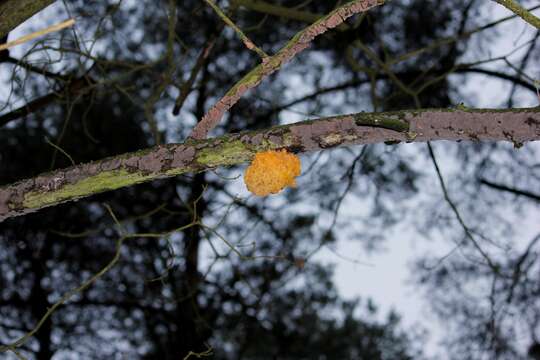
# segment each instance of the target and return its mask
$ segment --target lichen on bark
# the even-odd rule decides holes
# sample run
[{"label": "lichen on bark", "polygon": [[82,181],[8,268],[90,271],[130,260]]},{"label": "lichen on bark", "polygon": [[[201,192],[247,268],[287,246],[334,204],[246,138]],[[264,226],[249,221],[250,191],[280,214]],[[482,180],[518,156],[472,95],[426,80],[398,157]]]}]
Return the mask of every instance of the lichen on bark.
[{"label": "lichen on bark", "polygon": [[190,140],[183,144],[169,144],[103,159],[95,162],[58,170],[0,187],[0,220],[32,212],[38,209],[102,192],[156,179],[164,178],[190,172],[196,172],[220,166],[229,166],[249,161],[256,152],[283,149],[293,153],[300,153],[347,145],[407,141],[457,140],[490,141],[510,141],[519,146],[527,141],[540,140],[540,107],[519,109],[436,109],[408,110],[375,114],[365,113],[343,115],[311,120],[254,131],[248,131],[206,140]]},{"label": "lichen on bark", "polygon": [[121,170],[105,171],[84,179],[72,184],[61,185],[58,189],[52,191],[46,188],[29,192],[24,195],[24,199],[22,203],[23,207],[30,209],[39,208],[53,204],[60,203],[67,200],[76,199],[86,195],[109,190],[114,190],[123,187],[143,182],[152,177],[151,175],[145,175],[140,172],[130,172],[123,169]]}]

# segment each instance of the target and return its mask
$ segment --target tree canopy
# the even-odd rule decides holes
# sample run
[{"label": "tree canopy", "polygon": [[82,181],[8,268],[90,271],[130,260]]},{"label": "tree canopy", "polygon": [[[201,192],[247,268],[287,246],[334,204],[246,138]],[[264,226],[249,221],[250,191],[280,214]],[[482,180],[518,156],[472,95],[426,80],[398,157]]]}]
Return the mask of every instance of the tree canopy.
[{"label": "tree canopy", "polygon": [[[0,228],[0,356],[29,359],[108,358],[157,359],[426,359],[425,332],[403,326],[397,313],[379,314],[377,304],[366,297],[343,300],[333,281],[333,267],[316,259],[322,248],[335,250],[339,241],[351,241],[367,253],[378,251],[398,226],[452,250],[445,254],[419,254],[410,276],[446,325],[445,345],[449,359],[538,359],[540,322],[538,257],[540,182],[538,158],[540,131],[540,96],[534,72],[540,61],[534,2],[457,0],[331,1],[196,0],[0,1],[0,43],[7,42],[27,18],[36,29],[71,18],[76,25],[0,52]],[[295,187],[266,197],[250,195],[242,181],[243,164],[264,150],[285,151],[302,159],[302,170]],[[504,56],[494,49],[508,24],[519,24],[522,33]],[[501,85],[506,95],[486,105],[481,81]]]}]

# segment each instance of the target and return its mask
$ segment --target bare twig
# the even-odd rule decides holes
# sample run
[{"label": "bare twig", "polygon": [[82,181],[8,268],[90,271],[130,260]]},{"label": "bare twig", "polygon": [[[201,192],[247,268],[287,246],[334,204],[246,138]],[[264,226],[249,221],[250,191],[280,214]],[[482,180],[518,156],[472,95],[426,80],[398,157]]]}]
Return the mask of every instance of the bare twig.
[{"label": "bare twig", "polygon": [[202,352],[197,352],[189,351],[189,353],[182,359],[184,360],[188,360],[191,356],[198,358],[209,357],[213,355],[213,351],[212,347],[207,344],[205,344],[207,348],[208,349]]},{"label": "bare twig", "polygon": [[75,165],[75,162],[71,156],[64,150],[59,146],[50,141],[48,137],[45,137],[45,141],[51,146],[64,155],[68,158],[73,166]]},{"label": "bare twig", "polygon": [[97,273],[84,282],[78,287],[71,290],[65,294],[55,303],[50,307],[49,307],[47,311],[32,330],[15,341],[7,345],[0,346],[0,353],[8,351],[12,351],[29,341],[42,326],[49,317],[55,312],[57,308],[61,306],[75,295],[82,292],[104,275],[118,262],[120,258],[122,245],[125,238],[122,237],[117,240],[115,253],[111,261],[106,265]]},{"label": "bare twig", "polygon": [[253,51],[259,55],[263,60],[269,56],[263,51],[263,50],[256,46],[254,42],[249,39],[245,34],[226,14],[215,4],[213,0],[204,0],[217,14],[224,22],[234,30],[248,49]]},{"label": "bare twig", "polygon": [[526,190],[519,189],[515,188],[502,184],[493,182],[484,178],[478,180],[481,184],[498,190],[511,193],[519,196],[523,196],[535,201],[540,202],[540,194],[536,194],[533,192]]},{"label": "bare twig", "polygon": [[497,274],[499,273],[499,268],[491,259],[487,253],[483,250],[474,237],[471,231],[464,221],[457,207],[451,199],[448,192],[437,161],[431,144],[427,141],[428,150],[439,180],[440,185],[443,192],[444,197],[446,201],[449,205],[454,213],[459,223],[463,229],[468,239],[469,238],[473,245],[485,260],[489,267]]},{"label": "bare twig", "polygon": [[0,51],[5,50],[14,46],[27,42],[36,38],[47,34],[53,32],[61,30],[65,28],[73,26],[75,23],[75,19],[69,19],[58,24],[53,25],[41,30],[32,33],[21,37],[13,41],[5,43],[0,45]]},{"label": "bare twig", "polygon": [[207,59],[213,48],[217,40],[218,35],[221,31],[221,28],[216,35],[209,39],[205,47],[201,51],[197,59],[196,63],[193,67],[191,71],[189,79],[183,83],[180,89],[180,92],[176,100],[172,113],[174,115],[178,115],[185,101],[193,87],[193,85],[199,73],[206,63]]},{"label": "bare twig", "polygon": [[540,233],[530,242],[526,249],[523,253],[518,259],[515,265],[514,270],[512,277],[512,283],[511,283],[507,299],[506,300],[508,304],[512,301],[516,287],[519,282],[520,278],[522,274],[522,267],[525,261],[530,254],[533,248],[540,239]]}]

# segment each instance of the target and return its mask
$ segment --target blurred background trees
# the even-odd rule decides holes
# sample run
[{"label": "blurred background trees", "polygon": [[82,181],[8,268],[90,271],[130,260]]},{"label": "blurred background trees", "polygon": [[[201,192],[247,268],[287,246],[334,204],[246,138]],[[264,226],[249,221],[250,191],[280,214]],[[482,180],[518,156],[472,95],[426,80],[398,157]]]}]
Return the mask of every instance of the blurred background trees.
[{"label": "blurred background trees", "polygon": [[[375,316],[377,306],[367,299],[344,301],[332,282],[332,269],[314,259],[321,247],[333,248],[337,240],[351,241],[368,251],[379,250],[393,226],[405,224],[430,240],[452,243],[455,249],[445,256],[420,254],[412,275],[449,328],[446,340],[448,359],[517,359],[538,356],[539,320],[538,222],[540,179],[537,144],[528,144],[517,150],[511,144],[489,143],[434,144],[433,158],[424,144],[380,144],[305,155],[298,188],[267,198],[248,197],[238,176],[243,169],[234,167],[135,186],[48,209],[0,223],[0,341],[6,345],[33,329],[42,316],[62,295],[95,274],[114,257],[117,239],[123,234],[138,234],[123,242],[118,263],[90,287],[53,313],[30,340],[8,356],[41,359],[101,358],[174,359],[205,356],[224,359],[423,359],[424,333],[401,327],[398,315],[391,313],[382,321]],[[158,143],[184,141],[199,118],[245,73],[259,61],[203,1],[67,1],[57,2],[40,19],[45,22],[74,16],[77,26],[23,47],[0,53],[2,84],[0,108],[0,185],[48,171],[148,147]],[[510,19],[493,16],[487,2],[471,0],[433,1],[393,1],[362,14],[314,41],[311,48],[248,94],[233,107],[212,135],[266,127],[311,116],[413,108],[485,105],[463,84],[479,82],[479,75],[502,82],[508,94],[486,105],[506,107],[537,104],[533,75],[539,64],[538,33],[522,32],[505,56],[492,56],[502,26]],[[259,47],[272,54],[304,26],[343,3],[339,1],[272,1],[237,0],[216,2]],[[464,223],[460,223],[444,198],[432,168],[438,154],[445,167],[446,188]]]}]

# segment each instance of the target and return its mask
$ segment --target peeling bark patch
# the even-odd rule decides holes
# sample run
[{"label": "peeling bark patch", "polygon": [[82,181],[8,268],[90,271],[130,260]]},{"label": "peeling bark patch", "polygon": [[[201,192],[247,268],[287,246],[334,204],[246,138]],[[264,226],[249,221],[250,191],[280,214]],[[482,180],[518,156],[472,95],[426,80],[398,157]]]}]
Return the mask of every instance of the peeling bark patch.
[{"label": "peeling bark patch", "polygon": [[322,148],[332,147],[336,146],[342,143],[344,140],[341,134],[337,133],[331,133],[330,135],[324,136],[320,139],[320,144]]},{"label": "peeling bark patch", "polygon": [[[4,214],[8,213],[10,209],[9,204],[10,199],[11,197],[11,193],[8,191],[4,190],[0,190],[0,214]],[[0,218],[1,220],[1,216]]]},{"label": "peeling bark patch", "polygon": [[173,158],[170,164],[170,168],[177,168],[185,166],[193,161],[196,152],[194,148],[182,145],[178,145],[172,150],[173,154]]},{"label": "peeling bark patch", "polygon": [[146,173],[155,173],[160,172],[165,164],[172,160],[172,156],[169,152],[168,148],[164,146],[159,146],[157,150],[149,153],[145,155],[139,160],[138,164],[138,169]]}]

